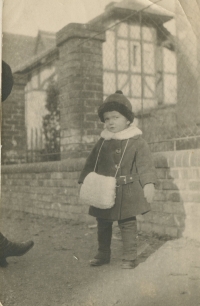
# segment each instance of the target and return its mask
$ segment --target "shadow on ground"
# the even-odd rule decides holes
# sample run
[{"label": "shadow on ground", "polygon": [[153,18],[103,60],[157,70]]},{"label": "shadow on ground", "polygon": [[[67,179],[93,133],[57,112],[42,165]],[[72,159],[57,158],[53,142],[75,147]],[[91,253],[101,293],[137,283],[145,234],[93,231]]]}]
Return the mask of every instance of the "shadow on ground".
[{"label": "shadow on ground", "polygon": [[[114,224],[112,244],[112,259],[110,264],[105,266],[92,268],[88,265],[88,261],[95,255],[97,247],[96,236],[96,226],[89,228],[87,224],[34,215],[4,210],[2,214],[2,232],[11,240],[20,241],[29,239],[33,239],[35,243],[34,248],[28,253],[22,257],[16,257],[8,258],[9,265],[6,269],[1,268],[0,279],[0,300],[3,306],[31,306],[35,305],[48,306],[80,305],[80,298],[79,293],[83,294],[83,291],[88,296],[91,285],[98,282],[98,279],[103,280],[105,275],[110,274],[114,271],[121,273],[121,267],[122,243],[117,225]],[[168,237],[149,236],[142,233],[138,233],[138,242],[139,262],[142,263],[153,253],[168,240]]]}]

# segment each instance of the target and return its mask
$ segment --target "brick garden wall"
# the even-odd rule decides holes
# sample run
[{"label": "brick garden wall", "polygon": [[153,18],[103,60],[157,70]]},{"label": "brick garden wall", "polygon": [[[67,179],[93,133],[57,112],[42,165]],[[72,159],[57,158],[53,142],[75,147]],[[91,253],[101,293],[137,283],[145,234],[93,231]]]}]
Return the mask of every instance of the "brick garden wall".
[{"label": "brick garden wall", "polygon": [[179,237],[184,236],[200,240],[200,191],[200,150],[182,151],[155,153],[154,155],[156,170],[157,168],[158,181],[156,193],[151,211],[145,215],[138,217],[138,229],[147,232],[153,232],[174,237]]},{"label": "brick garden wall", "polygon": [[[41,215],[69,219],[77,220],[85,222],[95,222],[95,220],[87,215],[88,208],[81,206],[78,202],[78,186],[77,182],[79,174],[84,162],[84,158],[80,159],[69,159],[59,162],[31,164],[2,167],[2,206],[9,209],[18,210]],[[138,229],[147,232],[154,232],[163,235],[168,235],[174,237],[184,236],[199,239],[200,225],[200,150],[183,151],[155,153],[154,158],[158,177],[158,181],[156,193],[154,201],[152,205],[152,211],[143,216],[138,216]]]},{"label": "brick garden wall", "polygon": [[60,162],[51,162],[6,166],[2,166],[2,206],[12,210],[22,211],[35,214],[46,216],[76,220],[88,222],[89,216],[87,216],[87,207],[80,206],[78,203],[78,192],[79,186],[77,182],[78,181],[79,173],[82,168],[84,160],[82,159],[77,159],[73,160],[72,159]]}]

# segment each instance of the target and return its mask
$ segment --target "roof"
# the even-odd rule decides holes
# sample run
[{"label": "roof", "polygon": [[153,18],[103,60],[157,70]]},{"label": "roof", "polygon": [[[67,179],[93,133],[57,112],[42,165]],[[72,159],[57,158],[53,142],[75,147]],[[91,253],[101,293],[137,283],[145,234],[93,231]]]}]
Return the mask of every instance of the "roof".
[{"label": "roof", "polygon": [[33,56],[36,41],[36,37],[32,37],[23,35],[19,35],[8,33],[3,33],[2,46],[3,44],[2,51],[2,59],[10,65],[12,70],[17,66],[23,63],[27,60]]},{"label": "roof", "polygon": [[173,17],[173,13],[158,5],[153,3],[152,1],[146,0],[124,0],[117,3],[116,2],[115,7],[122,8],[130,9],[137,12],[142,10],[145,14],[157,15],[163,18],[163,17],[171,19]]},{"label": "roof", "polygon": [[42,54],[48,50],[52,50],[52,48],[56,47],[56,40],[55,33],[42,31],[39,31],[37,37],[34,37],[16,34],[8,33],[3,33],[3,42],[2,55],[2,59],[10,65],[13,72],[18,67],[30,61],[34,58],[34,59]]},{"label": "roof", "polygon": [[[3,33],[3,42],[2,57],[4,61],[8,63],[11,67],[14,72],[20,69],[20,67],[24,69],[36,63],[37,61],[46,57],[49,55],[56,54],[56,34],[51,32],[39,31],[36,37],[7,33]],[[143,16],[151,20],[160,27],[163,23],[173,18],[174,14],[169,11],[156,4],[155,4],[148,0],[123,0],[118,3],[112,2],[106,6],[104,13],[91,20],[89,23],[94,25],[98,25],[98,24],[106,26],[111,22],[118,19],[123,20],[121,19],[126,18],[133,14],[133,18],[139,18],[138,12],[141,11]]]},{"label": "roof", "polygon": [[110,19],[122,19],[133,14],[133,18],[138,18],[138,13],[141,12],[143,16],[148,18],[150,17],[154,22],[155,20],[158,24],[162,24],[170,20],[174,17],[174,14],[166,9],[148,0],[123,0],[118,3],[116,2],[112,2],[107,5],[105,9],[104,13],[103,13],[90,21],[89,23],[94,24],[104,24]]},{"label": "roof", "polygon": [[45,50],[39,54],[37,54],[34,56],[28,59],[28,61],[25,61],[18,66],[17,65],[13,71],[15,73],[23,73],[29,71],[34,68],[39,66],[39,65],[47,63],[53,59],[56,59],[58,55],[58,48],[56,47],[52,47],[51,49]]},{"label": "roof", "polygon": [[52,49],[54,47],[56,47],[56,33],[49,32],[43,31],[39,31],[38,33],[37,40],[35,48],[35,54],[39,54],[45,50]]}]

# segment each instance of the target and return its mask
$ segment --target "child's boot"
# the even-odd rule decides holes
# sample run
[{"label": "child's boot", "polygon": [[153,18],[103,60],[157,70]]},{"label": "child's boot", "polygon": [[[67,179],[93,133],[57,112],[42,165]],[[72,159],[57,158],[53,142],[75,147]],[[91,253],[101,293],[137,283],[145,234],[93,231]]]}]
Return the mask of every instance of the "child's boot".
[{"label": "child's boot", "polygon": [[136,267],[137,265],[137,243],[136,239],[137,233],[137,223],[136,219],[133,219],[122,222],[119,221],[119,227],[121,232],[123,244],[123,251],[122,268],[125,269],[132,269]]},{"label": "child's boot", "polygon": [[111,250],[110,248],[111,244],[112,232],[112,222],[107,222],[102,219],[97,219],[98,223],[97,225],[98,245],[98,252],[94,259],[90,260],[90,265],[93,266],[100,266],[106,264],[108,264],[110,261]]},{"label": "child's boot", "polygon": [[8,264],[6,260],[7,257],[16,256],[21,256],[25,254],[27,252],[33,247],[34,243],[33,241],[30,241],[19,243],[12,242],[8,241],[0,232],[0,266],[2,267],[6,267]]}]

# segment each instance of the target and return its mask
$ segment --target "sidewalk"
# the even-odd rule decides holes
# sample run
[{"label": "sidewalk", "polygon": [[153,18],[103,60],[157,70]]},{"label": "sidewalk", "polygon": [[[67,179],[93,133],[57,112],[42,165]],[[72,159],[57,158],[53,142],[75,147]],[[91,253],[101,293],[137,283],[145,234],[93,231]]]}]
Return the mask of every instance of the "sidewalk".
[{"label": "sidewalk", "polygon": [[112,259],[109,265],[91,268],[88,264],[88,260],[93,257],[96,252],[96,227],[90,228],[85,224],[21,213],[16,213],[5,211],[2,215],[2,232],[11,240],[21,240],[34,239],[35,247],[28,253],[22,257],[16,258],[8,258],[9,266],[5,269],[0,268],[0,301],[3,306],[38,306],[109,306],[113,305],[122,306],[178,306],[200,306],[200,243],[182,238],[178,240],[165,241],[139,233],[138,237],[139,253],[143,253],[139,256],[141,264],[133,270],[122,270],[120,267],[122,251],[122,243],[119,237],[117,228],[115,225],[112,246]]},{"label": "sidewalk", "polygon": [[[84,293],[81,293],[80,305],[96,305],[101,306],[105,305],[136,306],[142,305],[143,306],[188,306],[190,305],[195,306],[200,305],[200,244],[195,242],[183,239],[168,242],[164,245],[144,262],[140,264],[137,268],[132,271],[122,271],[116,270],[110,271],[106,271],[103,279],[96,280],[88,289],[87,285],[83,290],[88,290],[88,295],[85,297]],[[85,303],[81,303],[84,295]]]}]

